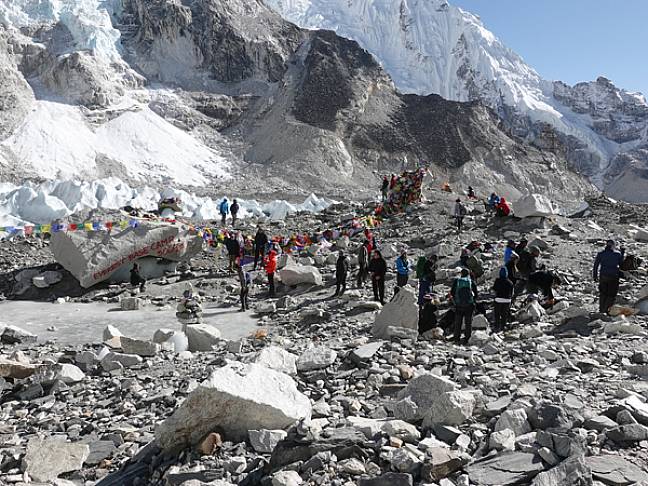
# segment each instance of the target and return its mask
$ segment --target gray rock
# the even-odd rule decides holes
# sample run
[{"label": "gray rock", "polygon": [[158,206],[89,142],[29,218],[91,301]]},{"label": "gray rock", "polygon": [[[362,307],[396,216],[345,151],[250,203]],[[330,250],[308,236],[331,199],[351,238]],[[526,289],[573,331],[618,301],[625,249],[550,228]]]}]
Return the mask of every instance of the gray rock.
[{"label": "gray rock", "polygon": [[146,357],[155,356],[160,350],[160,345],[154,342],[144,340],[128,338],[124,336],[120,338],[122,350],[126,354],[131,354]]},{"label": "gray rock", "polygon": [[528,420],[534,429],[539,429],[543,430],[550,429],[571,429],[573,424],[565,410],[560,406],[546,402],[542,402],[528,411]]},{"label": "gray rock", "polygon": [[253,362],[260,365],[276,371],[292,375],[297,374],[297,356],[277,346],[269,346],[264,348],[254,355]]},{"label": "gray rock", "polygon": [[605,416],[596,416],[588,419],[584,422],[583,427],[589,430],[595,430],[598,432],[602,432],[606,430],[611,429],[618,427],[617,423],[611,419]]},{"label": "gray rock", "polygon": [[316,267],[293,264],[290,264],[279,271],[279,276],[283,284],[289,286],[295,286],[304,284],[320,286],[323,285],[322,275]]},{"label": "gray rock", "polygon": [[390,337],[389,327],[400,327],[414,331],[418,334],[418,311],[417,298],[413,289],[404,287],[398,293],[389,303],[387,303],[376,317],[374,323],[372,330],[372,335],[377,338],[386,339]]},{"label": "gray rock", "polygon": [[633,464],[619,456],[613,455],[601,455],[599,456],[593,456],[585,458],[585,464],[591,469],[593,478],[603,482],[608,485],[617,486],[624,486],[644,481],[648,481],[648,474],[639,467]]},{"label": "gray rock", "polygon": [[76,383],[82,381],[85,377],[85,373],[75,365],[69,364],[58,364],[54,365],[44,366],[39,368],[36,377],[41,383],[52,383],[58,380],[68,384]]},{"label": "gray rock", "polygon": [[386,473],[381,476],[367,479],[360,479],[357,484],[360,486],[413,486],[413,478],[411,474],[395,473]]},{"label": "gray rock", "polygon": [[619,444],[634,443],[648,440],[648,427],[638,424],[627,424],[612,429],[606,430],[606,437],[611,440]]},{"label": "gray rock", "polygon": [[526,434],[532,430],[530,425],[527,420],[527,415],[525,409],[509,409],[502,413],[495,426],[495,431],[499,431],[509,429],[514,432],[515,436]]},{"label": "gray rock", "polygon": [[0,336],[0,342],[7,344],[23,344],[36,343],[38,338],[37,336],[16,326],[10,325],[6,325]]},{"label": "gray rock", "polygon": [[204,351],[202,352],[211,351],[213,346],[219,344],[222,340],[220,331],[216,328],[207,324],[193,324],[184,326],[184,331],[188,338],[189,350],[191,352]]},{"label": "gray rock", "polygon": [[302,485],[303,481],[299,474],[294,471],[282,471],[275,473],[272,477],[272,486],[297,486]]},{"label": "gray rock", "polygon": [[329,348],[321,346],[316,346],[306,350],[299,358],[296,363],[297,369],[300,372],[316,370],[326,368],[334,363],[337,357],[337,353]]},{"label": "gray rock", "polygon": [[474,394],[464,391],[454,391],[443,393],[434,400],[432,406],[429,411],[425,412],[423,423],[423,427],[430,427],[434,424],[455,425],[460,425],[472,416],[476,404],[476,400]]},{"label": "gray rock", "polygon": [[86,460],[85,459],[85,464],[93,466],[99,464],[103,460],[111,457],[117,448],[112,440],[100,440],[89,443],[89,454]]},{"label": "gray rock", "polygon": [[287,434],[284,430],[267,430],[252,430],[248,431],[250,443],[254,449],[256,451],[263,454],[271,453],[279,442],[285,438]]},{"label": "gray rock", "polygon": [[359,364],[364,363],[371,360],[383,345],[385,341],[375,341],[356,348],[350,353],[349,357],[354,363]]},{"label": "gray rock", "polygon": [[528,482],[540,473],[544,471],[544,466],[540,457],[534,454],[519,452],[510,452],[500,454],[494,457],[488,457],[470,464],[464,468],[468,475],[471,482],[481,486],[505,486]]},{"label": "gray rock", "polygon": [[117,363],[125,368],[129,368],[140,364],[144,361],[140,356],[128,354],[110,352],[102,359],[101,364],[106,371],[111,371],[106,367],[110,368],[112,367],[111,363]]},{"label": "gray rock", "polygon": [[516,434],[512,430],[508,429],[505,429],[491,433],[489,440],[489,448],[499,451],[507,450],[511,451],[515,449],[515,440]]},{"label": "gray rock", "polygon": [[437,397],[446,392],[458,390],[459,386],[455,383],[447,378],[429,373],[425,373],[413,378],[403,390],[398,395],[398,399],[410,398],[416,405],[419,411],[416,416],[416,419],[422,419],[425,412],[431,408]]},{"label": "gray rock", "polygon": [[396,437],[406,442],[415,442],[419,440],[421,435],[417,428],[413,425],[401,420],[385,419],[373,419],[360,417],[348,416],[347,421],[350,425],[364,434],[370,440],[379,433],[385,434],[391,437]]},{"label": "gray rock", "polygon": [[436,482],[446,477],[462,468],[463,462],[457,452],[446,448],[438,447],[432,447],[426,451],[427,458],[421,469],[421,477],[423,481]]},{"label": "gray rock", "polygon": [[22,461],[22,470],[28,474],[34,481],[43,482],[54,481],[60,474],[75,471],[81,469],[90,452],[90,448],[87,444],[75,443],[68,443],[61,439],[55,438],[44,439],[38,437],[34,437],[28,441],[26,453]]},{"label": "gray rock", "polygon": [[587,486],[592,485],[592,472],[582,456],[576,456],[567,459],[555,467],[545,472],[538,474],[533,481],[532,486]]}]

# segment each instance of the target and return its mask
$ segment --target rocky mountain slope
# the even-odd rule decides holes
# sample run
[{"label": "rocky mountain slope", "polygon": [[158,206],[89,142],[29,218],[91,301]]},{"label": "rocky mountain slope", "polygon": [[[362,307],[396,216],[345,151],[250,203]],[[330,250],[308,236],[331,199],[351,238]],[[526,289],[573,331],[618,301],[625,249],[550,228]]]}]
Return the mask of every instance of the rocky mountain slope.
[{"label": "rocky mountain slope", "polygon": [[557,199],[580,197],[590,187],[567,169],[562,158],[527,145],[504,129],[495,113],[476,102],[458,103],[435,96],[401,95],[373,57],[356,44],[331,32],[303,30],[286,21],[258,0],[198,0],[193,2],[126,0],[68,0],[46,3],[23,0],[0,6],[4,44],[2,63],[13,86],[4,99],[0,122],[7,137],[0,145],[3,177],[118,176],[136,183],[146,179],[203,185],[216,177],[234,177],[233,188],[244,174],[248,191],[329,190],[375,186],[375,171],[390,172],[427,162],[439,177],[503,192],[513,198],[525,191],[547,190]]},{"label": "rocky mountain slope", "polygon": [[377,58],[402,91],[426,95],[434,92],[449,100],[464,101],[480,100],[495,110],[518,136],[533,141],[546,132],[547,125],[558,133],[551,147],[565,153],[575,169],[591,178],[598,186],[617,197],[633,201],[648,201],[648,182],[645,171],[648,166],[648,104],[642,95],[617,88],[605,78],[571,87],[562,83],[545,80],[531,67],[486,29],[477,16],[451,5],[446,0],[405,0],[390,2],[371,0],[267,0],[269,4],[285,17],[303,27],[335,30],[339,35],[355,40]]}]

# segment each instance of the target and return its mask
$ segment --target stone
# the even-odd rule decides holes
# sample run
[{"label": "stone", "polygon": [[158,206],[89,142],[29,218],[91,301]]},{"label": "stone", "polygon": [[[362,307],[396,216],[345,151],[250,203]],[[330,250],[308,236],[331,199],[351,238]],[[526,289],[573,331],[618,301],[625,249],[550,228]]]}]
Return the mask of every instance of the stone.
[{"label": "stone", "polygon": [[388,327],[399,327],[415,331],[418,336],[418,312],[417,297],[412,288],[403,287],[390,302],[386,304],[380,312],[376,316],[372,330],[372,335],[377,338],[386,339],[390,337]]},{"label": "stone", "polygon": [[603,328],[603,332],[608,335],[613,335],[620,334],[640,336],[645,335],[646,331],[641,326],[621,321],[613,321],[605,324]]},{"label": "stone", "polygon": [[607,438],[619,444],[634,443],[640,442],[648,439],[648,428],[640,424],[625,424],[627,425],[622,425],[615,428],[606,430],[605,434]]},{"label": "stone", "polygon": [[270,453],[274,450],[278,443],[286,437],[287,433],[283,430],[252,430],[248,431],[248,434],[250,442],[255,451],[264,454]]},{"label": "stone", "polygon": [[548,471],[542,472],[536,476],[531,484],[534,486],[583,486],[592,484],[592,471],[586,463],[584,457],[580,456],[575,456],[565,460],[557,466]]},{"label": "stone", "polygon": [[486,331],[474,331],[472,334],[470,339],[468,343],[471,346],[476,346],[482,348],[486,346],[489,342],[491,338]]},{"label": "stone", "polygon": [[573,424],[565,410],[560,406],[547,402],[543,402],[528,410],[528,420],[534,429],[539,429],[543,430],[552,429],[571,429]]},{"label": "stone", "polygon": [[522,197],[513,204],[513,211],[516,217],[520,218],[539,217],[547,217],[556,214],[556,211],[550,199],[546,196],[538,194],[529,194]]},{"label": "stone", "polygon": [[161,328],[154,332],[152,341],[155,343],[160,344],[167,342],[174,334],[176,331],[172,329],[165,328]]},{"label": "stone", "polygon": [[358,486],[413,486],[413,477],[409,474],[389,472],[377,477],[365,479],[359,479],[357,485]]},{"label": "stone", "polygon": [[33,375],[38,370],[38,366],[0,358],[0,377],[2,378],[23,379]]},{"label": "stone", "polygon": [[157,427],[155,433],[157,441],[164,450],[171,450],[197,443],[203,436],[217,427],[224,432],[224,440],[241,441],[246,440],[249,430],[267,429],[271,430],[284,429],[301,419],[309,419],[311,415],[311,407],[310,400],[298,391],[295,382],[287,375],[256,364],[246,364],[234,362],[212,372],[209,378],[193,391],[174,413]]},{"label": "stone", "polygon": [[515,448],[515,442],[516,434],[512,430],[508,429],[504,429],[496,432],[491,433],[489,440],[489,448],[499,451],[506,450],[513,451]]},{"label": "stone", "polygon": [[419,414],[419,408],[413,400],[409,397],[405,397],[404,399],[399,400],[394,403],[393,408],[394,417],[401,420],[410,421],[416,421]]},{"label": "stone", "polygon": [[536,475],[544,471],[544,466],[540,457],[534,454],[521,452],[506,452],[493,457],[487,457],[472,463],[464,468],[469,477],[470,482],[482,486],[504,486],[530,482]]},{"label": "stone", "polygon": [[75,443],[69,443],[57,438],[46,438],[32,437],[27,444],[27,449],[22,461],[22,470],[28,474],[32,480],[39,482],[53,482],[60,474],[80,470],[90,453],[90,449],[87,444]]},{"label": "stone", "polygon": [[636,241],[643,242],[648,242],[648,230],[643,229],[639,229],[635,234],[634,238]]},{"label": "stone", "polygon": [[462,468],[463,462],[459,454],[455,451],[441,447],[433,447],[426,450],[427,458],[421,469],[421,477],[423,481],[432,482],[436,482],[454,473]]},{"label": "stone", "polygon": [[367,311],[380,311],[383,307],[380,302],[373,301],[359,300],[361,301],[354,302],[351,306],[355,309],[359,309]]},{"label": "stone", "polygon": [[173,261],[187,260],[202,250],[203,240],[201,236],[180,225],[160,225],[156,221],[148,222],[140,219],[136,228],[130,227],[123,231],[79,231],[73,232],[61,231],[51,233],[50,248],[56,261],[72,274],[84,288],[88,288],[102,281],[110,279],[113,274],[123,269],[130,270],[134,259],[148,256],[159,257]]},{"label": "stone", "polygon": [[305,351],[298,359],[296,365],[299,372],[304,372],[326,368],[334,363],[337,357],[337,353],[331,349],[321,346],[315,346]]},{"label": "stone", "polygon": [[605,416],[596,416],[589,419],[585,420],[583,427],[589,430],[594,430],[598,432],[604,432],[605,430],[612,429],[618,427],[617,423],[611,419]]},{"label": "stone", "polygon": [[370,440],[380,433],[390,436],[396,437],[406,442],[414,443],[419,440],[421,435],[417,428],[413,425],[401,420],[387,419],[374,419],[350,416],[346,418],[349,425],[360,431]]},{"label": "stone", "polygon": [[391,456],[390,461],[393,468],[402,473],[410,473],[414,475],[420,470],[422,463],[420,455],[406,447],[399,447]]},{"label": "stone", "polygon": [[303,480],[297,472],[293,471],[282,471],[275,473],[272,477],[272,486],[298,486],[303,484]]},{"label": "stone", "polygon": [[4,326],[4,328],[0,337],[0,342],[7,344],[27,344],[36,343],[38,338],[37,336],[16,326],[10,325]]},{"label": "stone", "polygon": [[198,451],[203,455],[213,455],[222,445],[222,438],[220,434],[213,432],[207,435],[200,443],[198,446]]},{"label": "stone", "polygon": [[297,356],[277,346],[269,346],[264,348],[254,355],[252,362],[273,370],[290,375],[295,375],[297,372]]},{"label": "stone", "polygon": [[256,304],[255,309],[256,313],[259,314],[272,314],[276,313],[277,309],[276,303],[271,301],[267,301],[265,302],[260,302]]},{"label": "stone", "polygon": [[121,367],[128,368],[141,364],[143,360],[140,356],[127,354],[110,352],[101,360],[101,365],[107,371],[111,371],[106,367],[114,369],[111,363],[118,363]]},{"label": "stone", "polygon": [[560,460],[556,454],[554,454],[552,450],[547,447],[541,447],[538,451],[539,456],[543,459],[543,461],[551,466],[555,466],[560,463]]},{"label": "stone", "polygon": [[108,325],[103,331],[103,341],[108,341],[116,337],[120,338],[124,335],[117,328],[111,325]]},{"label": "stone", "polygon": [[[512,399],[510,395],[505,395],[493,401],[488,402],[485,407],[484,412],[488,417],[493,417],[497,415],[501,414],[508,408],[511,403]],[[525,421],[526,419],[526,413],[525,415]]]},{"label": "stone", "polygon": [[120,307],[122,311],[132,311],[139,310],[142,304],[142,300],[137,297],[123,297],[120,301]]},{"label": "stone", "polygon": [[349,357],[354,363],[359,364],[364,363],[371,360],[376,354],[383,345],[385,341],[374,341],[358,347],[351,351]]},{"label": "stone", "polygon": [[76,383],[84,380],[86,374],[79,368],[72,364],[57,364],[53,365],[48,365],[40,367],[36,375],[37,380],[44,384],[52,383],[58,380],[66,384]]},{"label": "stone", "polygon": [[345,460],[338,463],[339,468],[346,473],[351,475],[358,476],[366,473],[366,468],[364,464],[359,460],[354,458],[349,459]]},{"label": "stone", "polygon": [[495,431],[500,431],[508,429],[514,432],[515,436],[519,436],[531,432],[531,427],[527,419],[527,415],[525,409],[519,408],[521,409],[509,409],[502,413],[495,425]]},{"label": "stone", "polygon": [[637,483],[644,481],[648,481],[648,474],[639,467],[617,455],[600,455],[598,456],[592,456],[585,458],[585,464],[591,469],[593,478],[602,482],[608,485],[621,486]]},{"label": "stone", "polygon": [[423,423],[423,427],[429,427],[434,424],[453,425],[460,425],[472,416],[476,403],[475,394],[464,391],[452,391],[443,393],[434,399],[432,406],[425,414]]},{"label": "stone", "polygon": [[160,345],[150,341],[129,338],[124,336],[120,338],[122,350],[125,354],[132,354],[145,357],[155,356],[160,350]]},{"label": "stone", "polygon": [[322,275],[316,267],[310,266],[304,266],[295,264],[291,264],[279,271],[280,280],[283,284],[291,287],[304,284],[320,286],[323,285]]},{"label": "stone", "polygon": [[417,405],[419,412],[415,418],[418,419],[423,419],[423,413],[431,408],[437,397],[446,392],[458,390],[459,386],[455,383],[447,378],[429,373],[424,373],[412,379],[408,384],[398,395],[399,400],[409,398]]},{"label": "stone", "polygon": [[203,352],[212,351],[212,347],[222,342],[220,330],[208,324],[192,324],[184,326],[184,331],[187,336],[188,342],[188,350],[192,352],[203,351]]},{"label": "stone", "polygon": [[113,441],[109,440],[98,440],[100,441],[89,442],[89,454],[85,462],[86,466],[87,465],[95,466],[105,459],[110,458],[117,448]]}]

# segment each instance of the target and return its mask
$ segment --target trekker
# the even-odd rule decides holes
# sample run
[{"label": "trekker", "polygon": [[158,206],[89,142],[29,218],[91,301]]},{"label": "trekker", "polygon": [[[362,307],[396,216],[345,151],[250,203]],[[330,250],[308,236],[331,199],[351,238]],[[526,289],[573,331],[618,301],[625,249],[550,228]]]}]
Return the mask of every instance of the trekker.
[{"label": "trekker", "polygon": [[229,203],[227,197],[224,197],[223,201],[221,202],[219,206],[219,210],[221,217],[222,225],[225,226],[226,224],[227,215],[229,211]]},{"label": "trekker", "polygon": [[341,249],[338,253],[338,258],[336,264],[336,289],[335,296],[339,296],[343,295],[346,290],[346,283],[349,270],[349,259]]},{"label": "trekker", "polygon": [[232,218],[232,226],[236,226],[237,216],[240,208],[239,204],[236,199],[234,199],[230,208],[229,208]]},{"label": "trekker", "polygon": [[504,264],[506,265],[510,260],[513,253],[515,253],[516,244],[513,240],[509,240],[505,249],[504,254]]},{"label": "trekker", "polygon": [[407,257],[407,251],[403,250],[400,256],[396,259],[397,279],[397,287],[401,288],[407,285],[409,277],[410,270],[410,263]]},{"label": "trekker", "polygon": [[261,266],[264,267],[264,262],[266,250],[269,240],[267,235],[264,231],[261,226],[258,226],[256,234],[254,240],[254,265],[253,269],[256,270],[259,261],[261,262]]},{"label": "trekker", "polygon": [[562,279],[556,274],[552,272],[543,270],[539,270],[530,274],[527,283],[527,289],[529,293],[536,294],[539,289],[542,293],[544,298],[549,304],[553,305],[554,298],[553,289],[562,283]]},{"label": "trekker", "polygon": [[495,281],[493,287],[495,293],[494,316],[495,320],[494,333],[504,332],[510,320],[510,314],[514,288],[514,283],[509,279],[507,267],[502,267],[500,270],[499,277]]},{"label": "trekker", "polygon": [[418,305],[421,306],[424,304],[424,296],[432,292],[436,277],[436,269],[437,255],[429,255],[427,258],[422,256],[418,259],[416,267],[416,275],[419,280],[419,286]]},{"label": "trekker", "polygon": [[491,194],[488,199],[486,205],[486,209],[490,212],[494,212],[499,204],[500,200],[499,196],[495,193],[491,193]]},{"label": "trekker", "polygon": [[462,203],[460,199],[457,199],[455,205],[453,214],[456,222],[458,233],[461,233],[463,224],[463,220],[467,213],[467,209]]},{"label": "trekker", "polygon": [[527,249],[528,241],[526,238],[522,238],[520,241],[520,243],[516,246],[515,251],[519,256],[523,251],[525,251]]},{"label": "trekker", "polygon": [[423,298],[423,303],[420,309],[419,314],[418,329],[420,335],[438,326],[438,323],[436,313],[438,308],[434,301],[434,296],[431,294],[426,294]]},{"label": "trekker", "polygon": [[390,182],[387,176],[386,175],[383,177],[381,189],[382,200],[383,202],[387,200],[388,193],[390,184]]},{"label": "trekker", "polygon": [[132,268],[130,271],[130,283],[135,287],[139,287],[140,292],[145,292],[146,281],[141,275],[140,271],[140,267],[138,263],[134,263]]},{"label": "trekker", "polygon": [[252,278],[250,273],[245,271],[242,265],[238,265],[238,272],[239,282],[241,286],[240,297],[241,307],[240,312],[244,312],[245,310],[249,310],[248,298],[250,289],[252,282]]},{"label": "trekker", "polygon": [[275,295],[274,275],[277,269],[277,252],[273,246],[270,250],[265,260],[265,269],[267,274],[269,285],[269,297],[274,299]]},{"label": "trekker", "polygon": [[358,260],[358,265],[357,288],[363,288],[366,282],[368,277],[369,255],[369,244],[370,246],[369,240],[365,240],[358,250],[357,254]]},{"label": "trekker", "polygon": [[238,240],[234,235],[229,234],[226,238],[224,243],[228,253],[229,264],[228,269],[229,272],[233,272],[234,268],[238,266],[238,262],[240,257],[241,248],[240,244]]},{"label": "trekker", "polygon": [[374,300],[379,302],[384,305],[385,285],[385,277],[387,270],[387,264],[380,251],[378,250],[374,250],[368,268],[371,275],[372,286],[374,295]]},{"label": "trekker", "polygon": [[616,243],[612,240],[608,240],[604,250],[598,253],[595,260],[593,270],[593,280],[599,284],[599,313],[608,313],[610,309],[615,303],[619,288],[619,282],[621,274],[620,267],[624,260],[625,252],[622,247],[620,252],[615,249]]},{"label": "trekker", "polygon": [[496,207],[496,216],[499,217],[507,217],[511,214],[511,209],[509,205],[504,197],[502,197],[499,203]]},{"label": "trekker", "polygon": [[472,334],[472,321],[476,298],[476,286],[470,277],[470,271],[465,268],[461,270],[461,276],[455,279],[450,292],[455,311],[454,334],[454,341],[459,345],[461,337],[463,324],[465,324],[465,333],[464,344],[467,344]]},{"label": "trekker", "polygon": [[472,186],[468,186],[468,190],[467,194],[468,198],[473,199],[477,199],[476,195]]}]

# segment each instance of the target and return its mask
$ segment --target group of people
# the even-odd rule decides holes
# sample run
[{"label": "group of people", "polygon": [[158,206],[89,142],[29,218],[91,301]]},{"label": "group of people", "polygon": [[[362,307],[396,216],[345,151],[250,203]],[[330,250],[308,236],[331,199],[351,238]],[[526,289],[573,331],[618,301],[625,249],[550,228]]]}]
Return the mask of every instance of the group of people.
[{"label": "group of people", "polygon": [[428,169],[420,168],[414,171],[409,171],[403,172],[399,177],[392,173],[390,178],[386,174],[383,178],[381,188],[382,204],[379,208],[379,214],[395,214],[405,212],[409,206],[419,203],[422,199],[423,180]]},{"label": "group of people", "polygon": [[224,227],[226,225],[228,214],[231,215],[232,222],[232,226],[236,226],[236,223],[238,218],[238,214],[240,210],[240,206],[236,198],[230,203],[227,197],[224,197],[219,206],[219,211],[221,218],[221,223]]},{"label": "group of people", "polygon": [[[496,217],[502,218],[507,217],[512,215],[512,209],[505,197],[499,197],[496,193],[492,193],[486,201],[484,206],[489,214],[495,214]],[[464,220],[468,213],[468,209],[461,199],[462,198],[456,198],[452,216],[455,222],[458,234],[462,233]],[[472,186],[468,186],[467,195],[469,199],[478,199]]]}]

